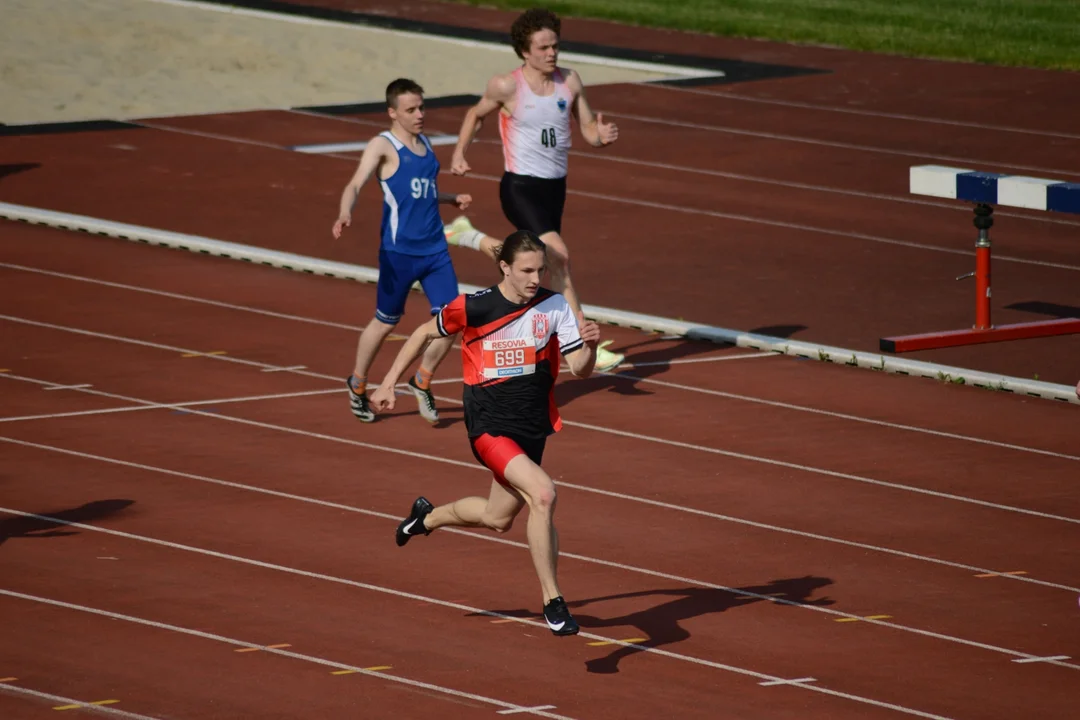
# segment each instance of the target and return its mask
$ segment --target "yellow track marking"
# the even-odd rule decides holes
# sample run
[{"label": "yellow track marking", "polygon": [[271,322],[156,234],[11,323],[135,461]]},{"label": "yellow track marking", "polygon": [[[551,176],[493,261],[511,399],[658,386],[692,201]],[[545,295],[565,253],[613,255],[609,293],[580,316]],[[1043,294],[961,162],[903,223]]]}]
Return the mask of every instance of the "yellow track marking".
[{"label": "yellow track marking", "polygon": [[649,638],[634,637],[636,638],[630,638],[613,641],[599,641],[586,643],[590,646],[604,646],[619,643],[636,643],[645,641]]},{"label": "yellow track marking", "polygon": [[54,710],[67,710],[83,708],[86,705],[93,705],[98,706],[115,704],[119,702],[119,700],[113,699],[96,701],[83,704],[75,704],[53,707]]},{"label": "yellow track marking", "polygon": [[1028,572],[1020,570],[1021,571],[993,572],[991,573],[977,574],[973,577],[980,578],[985,578],[1003,576],[1024,575]]}]

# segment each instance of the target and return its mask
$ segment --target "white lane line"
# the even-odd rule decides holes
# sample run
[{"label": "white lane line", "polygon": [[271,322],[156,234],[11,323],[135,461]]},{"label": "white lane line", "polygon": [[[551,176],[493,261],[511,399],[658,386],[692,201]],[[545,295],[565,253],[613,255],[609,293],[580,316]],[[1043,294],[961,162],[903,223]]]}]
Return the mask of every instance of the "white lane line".
[{"label": "white lane line", "polygon": [[[886,481],[831,470],[732,451],[662,438],[585,423],[564,421],[564,425],[570,425],[618,436],[749,461],[831,477],[919,494],[1010,512],[1080,525],[1080,519],[1047,513],[1029,509],[981,500],[964,496]],[[440,398],[445,402],[451,402],[449,398]]]},{"label": "white lane line", "polygon": [[[0,512],[37,519],[62,525],[115,536],[294,575],[340,584],[482,616],[512,621],[547,630],[546,623],[528,618],[512,617],[495,612],[440,599],[420,595],[390,588],[285,566],[126,532],[68,521],[0,507]],[[763,681],[784,679],[769,674],[682,654],[656,647],[649,647],[583,631],[578,634],[581,638],[602,641],[675,660],[750,677]],[[861,703],[894,710],[907,714],[938,720],[952,719],[816,685],[796,685],[796,687]],[[43,599],[0,589],[0,594],[37,600]],[[85,608],[55,601],[47,601],[73,609]],[[305,659],[309,657],[281,650],[282,654]],[[262,645],[232,641],[250,647],[263,647]],[[360,669],[334,663],[341,669]],[[484,702],[493,704],[502,702],[484,698]],[[500,703],[507,707],[522,707],[506,703]],[[121,619],[129,618],[108,613]],[[201,631],[189,631],[194,635]],[[106,612],[90,610],[101,614]]]},{"label": "white lane line", "polygon": [[[366,326],[357,326],[271,311],[254,307],[212,300],[195,296],[163,291],[145,287],[119,283],[38,268],[0,262],[0,267],[102,286],[148,294],[233,310],[316,325],[352,331],[358,333],[364,330]],[[409,336],[399,333],[389,333],[388,338],[404,340]],[[460,349],[460,346],[455,344],[454,349]],[[305,366],[297,366],[301,369]]]},{"label": "white lane line", "polygon": [[1051,662],[1067,660],[1071,657],[1067,655],[1058,655],[1054,656],[1036,657],[1015,659],[1011,662],[1020,663],[1030,663]]},{"label": "white lane line", "polygon": [[[397,674],[388,674],[319,657],[264,645],[207,632],[119,613],[4,589],[0,589],[0,595],[128,622],[243,648],[254,648],[264,652],[323,666],[365,675],[394,683],[406,685],[460,698],[468,699],[506,709],[518,709],[524,706],[435,684],[410,679]],[[230,559],[274,569],[282,569],[298,574],[308,574],[299,571],[206,551],[156,540],[130,535],[126,537],[170,546],[175,549],[192,550],[224,559]],[[555,720],[572,720],[563,716],[536,711],[535,714]],[[93,529],[92,525],[84,529]]]},{"label": "white lane line", "polygon": [[[593,153],[571,150],[570,155],[581,157],[590,161],[610,162],[671,170],[677,172],[688,173],[789,188],[904,204],[917,205],[970,213],[970,208],[965,205],[902,195],[893,195],[777,179],[719,170],[652,161],[606,153]],[[1042,223],[1080,227],[1080,222],[1049,217],[1044,214],[1034,214],[995,209],[995,216],[1014,218]],[[322,114],[308,111],[290,109],[289,112],[331,121],[383,127],[383,123],[352,117]],[[477,138],[474,142],[501,146],[501,141],[494,139]]]},{"label": "white lane line", "polygon": [[110,414],[161,409],[180,409],[220,404],[227,404],[313,396],[341,393],[346,393],[344,386],[340,389],[329,389],[283,393],[194,401],[188,401],[168,404],[150,403],[142,405],[48,414],[22,416],[0,417],[0,422],[14,422]]},{"label": "white lane line", "polygon": [[1080,461],[1080,456],[1010,443],[898,423],[789,403],[740,394],[662,380],[652,377],[640,377],[621,371],[599,374],[610,377],[624,378],[630,381],[658,385],[664,387],[785,409],[873,425],[984,445],[1072,461]]},{"label": "white lane line", "polygon": [[778,680],[761,682],[759,685],[764,686],[796,685],[812,682],[816,682],[816,679],[812,677],[805,677],[786,680]]},{"label": "white lane line", "polygon": [[210,139],[232,142],[239,144],[279,150],[286,149],[281,146],[262,141],[204,131],[183,128],[164,124],[155,120],[141,120],[128,120],[129,124],[137,125],[147,128]]},{"label": "white lane line", "polygon": [[[776,357],[783,357],[779,354],[768,352],[756,352],[752,353],[725,355],[702,358],[683,358],[659,361],[635,362],[625,362],[619,367],[629,369],[644,367],[677,365],[684,364],[707,363],[734,360]],[[618,374],[613,373],[609,374],[618,378]]]},{"label": "white lane line", "polygon": [[4,262],[0,262],[0,267],[15,270],[102,286],[175,299],[266,316],[358,332],[362,332],[364,327],[333,322],[277,312],[189,295],[158,290],[146,287],[120,283],[39,268]]},{"label": "white lane line", "polygon": [[385,129],[386,123],[382,121],[378,121],[367,119],[363,117],[335,115],[297,108],[289,108],[283,112],[316,118],[329,121],[363,125],[371,127],[377,127],[381,130]]},{"label": "white lane line", "polygon": [[1076,176],[1080,173],[1074,170],[1021,165],[991,160],[986,160],[935,154],[931,152],[910,151],[838,141],[825,140],[801,136],[750,130],[728,126],[690,122],[647,116],[628,114],[612,108],[608,110],[612,116],[645,123],[745,136],[795,143],[837,148],[877,154],[902,156],[992,167],[1016,169],[1054,175]]},{"label": "white lane line", "polygon": [[[634,198],[575,190],[567,190],[568,194],[636,206],[745,222],[801,231],[818,233],[911,248],[968,256],[970,251],[864,234],[805,225],[801,224],[650,201]],[[155,129],[228,142],[236,142],[264,147],[285,152],[293,152],[287,148],[266,143],[157,124],[146,125]],[[995,259],[1002,262],[1011,262],[1070,270],[1080,270],[1080,266],[1022,258],[1003,254],[995,254]],[[473,172],[471,178],[493,182],[500,182],[502,178]],[[998,164],[998,166],[1061,174],[1068,174],[1061,171]],[[327,153],[318,156],[356,162],[356,157]],[[963,163],[975,162],[962,158],[941,157],[937,159]],[[932,156],[912,154],[924,159]],[[450,170],[444,170],[441,174],[450,175]],[[706,129],[717,129],[710,126],[702,126]],[[651,119],[656,122],[663,122],[658,119]]]},{"label": "white lane line", "polygon": [[264,368],[260,372],[270,373],[279,372],[289,372],[306,369],[306,365],[296,365],[292,366],[274,367]]},{"label": "white lane line", "polygon": [[[677,172],[694,174],[787,188],[888,202],[930,207],[955,211],[962,211],[967,215],[971,215],[971,208],[967,205],[922,199],[915,197],[893,195],[863,191],[748,175],[739,173],[650,161],[602,153],[588,153],[580,151],[570,151],[571,155],[586,158],[592,161],[601,161],[670,170]],[[1080,227],[1080,222],[1007,210],[1001,211],[995,208],[994,217],[1006,217],[1048,224]]]},{"label": "white lane line", "polygon": [[[563,420],[563,425],[583,428],[607,434],[749,461],[898,490],[1051,520],[1080,524],[1079,519],[942,492],[779,460],[652,436],[574,421]],[[420,458],[433,459],[438,462],[450,462],[473,467],[469,464],[452,461],[434,455],[397,450],[355,441],[347,441],[333,436],[294,429],[216,413],[204,413],[208,416],[227,421],[341,442],[356,442],[361,446],[401,453]],[[157,344],[1,315],[0,319],[66,331],[78,334],[128,342],[142,346],[153,346]],[[128,396],[82,388],[79,392],[151,406],[176,407]],[[47,381],[3,373],[0,377],[37,384],[53,384]],[[213,358],[258,367],[266,364],[221,355]],[[449,404],[462,405],[462,400],[435,395],[436,399]],[[300,370],[299,375],[331,378]],[[179,349],[158,345],[159,348],[174,351]]]},{"label": "white lane line", "polygon": [[720,91],[712,91],[695,88],[647,83],[638,83],[642,86],[684,93],[704,95],[731,101],[736,101],[856,115],[866,117],[875,117],[977,129],[1068,139],[1080,140],[1080,135],[1075,134],[965,121],[953,120],[942,118],[820,104],[736,94]]},{"label": "white lane line", "polygon": [[[642,198],[632,198],[596,192],[567,189],[568,194],[617,203],[687,214],[704,216],[768,226],[803,232],[822,234],[915,249],[965,256],[970,257],[971,251],[848,231],[838,230],[792,222],[761,218],[735,213],[721,212],[647,200]],[[1002,254],[994,254],[994,260],[1074,271],[1080,271],[1080,265],[1076,265],[1031,259]],[[500,181],[499,177],[471,173],[468,177],[496,182]],[[449,174],[450,170],[442,173]]]},{"label": "white lane line", "polygon": [[[727,398],[800,412],[812,413],[835,418],[931,435],[1075,461],[1080,461],[1080,456],[1073,455],[959,434],[879,420],[848,414],[701,387],[636,376],[621,371],[602,375],[625,378],[685,391]],[[160,291],[138,286],[128,285],[30,267],[0,262],[0,266],[23,271],[161,296],[279,318],[360,332],[364,327],[346,325],[300,316],[283,314],[246,306],[210,300],[193,296]],[[287,371],[291,368],[275,368],[269,365],[264,371]],[[686,340],[681,336],[664,336],[663,340]],[[764,356],[781,356],[775,353],[758,353]],[[671,362],[681,364],[695,360],[680,360]],[[440,379],[432,382],[437,383],[447,382]],[[316,375],[325,380],[329,376]],[[303,365],[292,369],[305,369]]]},{"label": "white lane line", "polygon": [[82,389],[92,387],[92,384],[83,383],[85,384],[61,385],[53,385],[42,389],[47,391],[64,390],[71,390]]},{"label": "white lane line", "polygon": [[[561,557],[641,575],[729,593],[738,596],[790,607],[798,607],[838,618],[853,619],[935,639],[1008,655],[1017,655],[1028,661],[1035,656],[1008,649],[894,623],[886,622],[822,606],[785,599],[774,595],[758,593],[741,588],[725,586],[696,579],[569,552],[562,552]],[[20,445],[170,476],[183,478],[244,491],[252,492],[387,520],[397,524],[401,516],[314,498],[193,474],[23,441],[0,437],[0,441],[5,441]],[[528,544],[476,531],[454,528],[442,528],[447,533],[466,536],[472,539],[528,550]],[[1059,658],[1040,658],[1048,662]],[[1080,666],[1063,665],[1077,670]]]},{"label": "white lane line", "polygon": [[497,714],[501,714],[505,715],[525,713],[533,713],[537,711],[556,709],[556,705],[543,705],[541,706],[527,707],[497,711]]},{"label": "white lane line", "polygon": [[[331,143],[291,146],[288,148],[299,153],[317,154],[343,152],[355,152],[364,150],[370,141],[358,141],[354,142]],[[429,142],[434,146],[453,145],[457,143],[459,137],[455,135],[428,135]]]},{"label": "white lane line", "polygon": [[158,720],[157,718],[117,709],[106,705],[95,705],[91,703],[53,694],[42,692],[0,681],[0,693],[16,694],[46,700],[60,705],[79,706],[79,710],[94,712],[114,717],[128,718],[132,720]]},{"label": "white lane line", "polygon": [[[92,331],[53,324],[5,315],[0,315],[0,320],[6,320],[15,323],[57,330],[87,337],[91,337],[183,354],[199,352],[188,348],[184,348]],[[278,367],[270,364],[247,360],[227,355],[213,355],[206,358],[208,359],[233,363],[249,367],[257,368]],[[343,382],[343,378],[304,370],[291,372],[296,375],[327,380],[331,379]]]},{"label": "white lane line", "polygon": [[[904,491],[1047,519],[1080,524],[1080,519],[1073,518],[947,493],[794,463],[769,458],[677,441],[573,421],[564,421],[564,425],[584,428],[599,432],[755,462]],[[168,350],[172,352],[189,352],[189,350],[143,341],[4,315],[0,315],[0,319],[87,336],[107,339],[142,346]],[[134,402],[144,405],[159,405],[152,402],[121,395],[85,389],[77,391]],[[268,367],[265,363],[250,361],[225,355],[213,356],[217,360],[237,363],[253,367]],[[206,414],[211,417],[275,429],[280,427],[232,417]],[[42,384],[54,384],[49,382],[3,373],[0,377]],[[298,370],[298,375],[334,379],[330,376]],[[457,405],[463,403],[460,399],[435,396],[438,400]],[[413,456],[445,460],[435,456],[417,453]],[[336,438],[320,434],[312,434],[313,437]],[[299,432],[286,428],[285,432]]]}]

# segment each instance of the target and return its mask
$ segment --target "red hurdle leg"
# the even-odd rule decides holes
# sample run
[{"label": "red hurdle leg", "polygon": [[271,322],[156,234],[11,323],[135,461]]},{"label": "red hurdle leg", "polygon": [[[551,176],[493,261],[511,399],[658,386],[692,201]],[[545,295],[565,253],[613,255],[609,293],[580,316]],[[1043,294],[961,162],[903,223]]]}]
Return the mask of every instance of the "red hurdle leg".
[{"label": "red hurdle leg", "polygon": [[991,248],[989,230],[993,223],[992,216],[993,208],[986,204],[978,204],[975,209],[974,225],[978,230],[978,238],[976,242],[976,268],[975,272],[976,290],[975,324],[971,329],[937,332],[879,339],[879,347],[883,352],[898,353],[992,342],[1080,333],[1080,318],[1069,318],[1013,324],[995,327],[991,324]]},{"label": "red hurdle leg", "polygon": [[991,322],[991,245],[989,235],[989,228],[994,224],[991,216],[993,209],[988,205],[979,204],[975,209],[975,216],[974,223],[979,232],[976,244],[976,270],[975,275],[976,283],[975,330],[988,330],[992,327]]}]

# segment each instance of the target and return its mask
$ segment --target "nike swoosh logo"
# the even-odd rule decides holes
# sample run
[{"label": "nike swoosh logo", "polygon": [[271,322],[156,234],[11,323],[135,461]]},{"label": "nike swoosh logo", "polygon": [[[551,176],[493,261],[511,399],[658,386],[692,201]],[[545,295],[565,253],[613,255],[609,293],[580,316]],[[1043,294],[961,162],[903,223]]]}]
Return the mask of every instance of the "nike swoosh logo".
[{"label": "nike swoosh logo", "polygon": [[410,529],[416,524],[417,520],[415,519],[403,528],[403,532],[406,534],[409,534]]},{"label": "nike swoosh logo", "polygon": [[556,624],[551,622],[545,618],[546,621],[549,626],[549,628],[555,631],[561,630],[565,625],[565,621],[560,622]]}]

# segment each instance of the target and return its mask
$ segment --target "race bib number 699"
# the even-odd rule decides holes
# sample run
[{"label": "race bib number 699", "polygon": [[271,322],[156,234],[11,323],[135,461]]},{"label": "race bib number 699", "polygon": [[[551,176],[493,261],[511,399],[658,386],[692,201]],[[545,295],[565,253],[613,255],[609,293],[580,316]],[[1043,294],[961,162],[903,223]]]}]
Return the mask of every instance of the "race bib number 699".
[{"label": "race bib number 699", "polygon": [[502,340],[483,340],[483,366],[485,379],[495,379],[514,376],[533,374],[535,370],[536,355],[535,342],[530,338],[519,338]]}]

